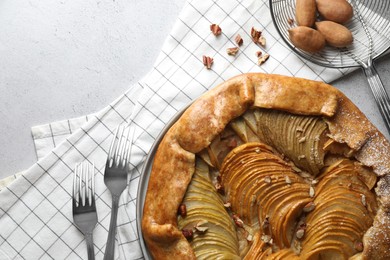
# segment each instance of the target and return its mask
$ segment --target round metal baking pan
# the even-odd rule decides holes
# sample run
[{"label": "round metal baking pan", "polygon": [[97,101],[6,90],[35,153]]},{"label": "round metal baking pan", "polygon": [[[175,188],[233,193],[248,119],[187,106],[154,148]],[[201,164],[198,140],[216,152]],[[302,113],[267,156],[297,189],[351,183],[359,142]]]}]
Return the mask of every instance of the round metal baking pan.
[{"label": "round metal baking pan", "polygon": [[137,229],[138,235],[140,242],[141,248],[145,259],[152,259],[148,249],[143,238],[141,226],[143,211],[144,204],[151,170],[154,161],[154,157],[158,147],[162,139],[167,132],[180,117],[189,106],[189,105],[183,109],[175,114],[171,120],[167,124],[160,133],[156,139],[149,152],[145,161],[142,169],[138,187],[137,196],[136,211]]}]

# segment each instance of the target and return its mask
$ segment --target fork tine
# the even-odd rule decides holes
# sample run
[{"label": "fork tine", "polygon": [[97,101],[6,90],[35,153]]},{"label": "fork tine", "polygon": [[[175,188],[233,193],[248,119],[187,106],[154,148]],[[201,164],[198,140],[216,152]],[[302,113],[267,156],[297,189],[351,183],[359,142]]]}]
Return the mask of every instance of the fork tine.
[{"label": "fork tine", "polygon": [[129,149],[131,146],[131,142],[129,138],[132,135],[134,135],[134,129],[129,126],[121,126],[123,125],[116,127],[115,135],[111,143],[107,159],[107,163],[109,167],[112,167],[114,164],[117,168],[120,164],[122,166],[120,167],[125,167],[129,160],[129,158],[130,154]]},{"label": "fork tine", "polygon": [[123,132],[125,133],[123,137],[122,135],[121,144],[120,151],[119,153],[122,158],[121,159],[122,161],[127,158],[123,156],[125,153],[128,142],[129,134],[130,131],[129,127],[124,127],[124,131]]},{"label": "fork tine", "polygon": [[120,167],[125,167],[127,163],[127,150],[125,149],[128,149],[130,131],[130,127],[125,127],[124,134],[124,136],[122,136],[121,142],[120,146],[121,144],[119,155],[120,156],[118,164],[119,163],[121,163]]},{"label": "fork tine", "polygon": [[91,177],[91,200],[90,205],[96,204],[95,203],[95,166],[93,162],[92,165],[92,170],[90,171],[92,176]]},{"label": "fork tine", "polygon": [[[84,169],[85,167],[81,162],[80,166],[81,170],[80,171],[80,181],[81,203],[82,206],[85,206],[85,202],[86,192],[87,183],[85,171]],[[84,187],[83,185],[84,183]]]},{"label": "fork tine", "polygon": [[86,168],[86,191],[87,195],[86,198],[88,201],[88,205],[92,205],[92,195],[91,188],[92,190],[91,183],[91,177],[92,179],[91,172],[91,165],[88,163],[85,168]]},{"label": "fork tine", "polygon": [[[118,132],[120,132],[117,143],[116,142],[116,147],[114,157],[114,163],[117,167],[118,166],[121,160],[122,149],[123,143],[123,134],[125,130],[126,129],[122,126],[119,127],[121,131]],[[115,139],[117,138],[116,136]]]},{"label": "fork tine", "polygon": [[[130,162],[130,157],[132,146],[133,141],[135,132],[135,128],[133,127],[132,129],[129,125],[128,127],[129,129],[127,137],[126,147],[125,149],[126,153],[124,159],[125,165],[123,166],[127,166]],[[130,140],[129,138],[130,135]]]},{"label": "fork tine", "polygon": [[117,137],[118,135],[119,130],[119,126],[118,126],[115,131],[115,133],[114,137],[111,142],[109,151],[107,159],[107,164],[108,162],[109,167],[112,167],[113,162],[115,157],[114,158],[114,153],[116,149],[116,145],[115,147]]},{"label": "fork tine", "polygon": [[72,198],[72,202],[74,207],[76,207],[78,203],[78,195],[77,186],[78,188],[77,181],[78,176],[77,173],[77,169],[78,165],[76,165],[73,175],[73,181]]}]

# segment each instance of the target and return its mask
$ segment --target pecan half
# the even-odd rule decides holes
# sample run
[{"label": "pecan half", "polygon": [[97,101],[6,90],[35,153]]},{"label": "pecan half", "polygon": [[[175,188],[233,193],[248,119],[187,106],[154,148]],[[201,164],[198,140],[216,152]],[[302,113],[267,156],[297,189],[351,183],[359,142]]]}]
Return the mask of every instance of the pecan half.
[{"label": "pecan half", "polygon": [[225,193],[224,187],[218,182],[216,184],[215,182],[215,186],[214,184],[216,190],[219,194],[224,195]]},{"label": "pecan half", "polygon": [[260,37],[258,41],[259,44],[263,47],[265,47],[266,43],[266,38],[264,36],[260,36]]},{"label": "pecan half", "polygon": [[238,46],[241,46],[243,44],[243,40],[240,34],[237,34],[236,38],[235,36],[235,41]]},{"label": "pecan half", "polygon": [[203,233],[207,231],[208,229],[208,225],[207,227],[208,222],[207,220],[203,220],[203,221],[198,222],[195,227],[195,230],[198,232]]},{"label": "pecan half", "polygon": [[205,65],[207,69],[211,69],[212,63],[213,65],[213,58],[204,55],[203,57],[203,61],[204,67]]},{"label": "pecan half", "polygon": [[222,31],[222,30],[219,25],[215,24],[211,24],[210,27],[211,32],[216,36],[220,35]]},{"label": "pecan half", "polygon": [[315,191],[313,186],[310,186],[309,191],[309,195],[312,199],[315,195]]},{"label": "pecan half", "polygon": [[185,217],[187,214],[186,205],[182,203],[182,204],[179,205],[178,213],[181,217]]},{"label": "pecan half", "polygon": [[232,216],[234,222],[238,227],[243,228],[244,226],[244,222],[240,219],[238,215],[234,214]]},{"label": "pecan half", "polygon": [[263,64],[269,59],[270,55],[268,54],[263,54],[265,55],[261,55],[258,59],[258,65],[262,65]]},{"label": "pecan half", "polygon": [[254,43],[258,43],[259,40],[262,33],[261,31],[257,30],[253,27],[251,29],[251,34],[252,40]]},{"label": "pecan half", "polygon": [[233,47],[231,48],[227,48],[227,50],[226,50],[228,55],[233,56],[235,56],[239,50],[239,47]]},{"label": "pecan half", "polygon": [[314,210],[315,206],[315,203],[314,202],[310,202],[306,204],[303,209],[303,212],[308,213]]},{"label": "pecan half", "polygon": [[355,241],[354,246],[354,247],[358,252],[362,252],[364,250],[364,246],[362,242],[360,241]]},{"label": "pecan half", "polygon": [[305,233],[305,229],[301,228],[296,231],[296,235],[297,239],[302,239]]},{"label": "pecan half", "polygon": [[193,230],[191,229],[182,229],[182,234],[183,234],[185,238],[190,239],[192,239],[193,235]]}]

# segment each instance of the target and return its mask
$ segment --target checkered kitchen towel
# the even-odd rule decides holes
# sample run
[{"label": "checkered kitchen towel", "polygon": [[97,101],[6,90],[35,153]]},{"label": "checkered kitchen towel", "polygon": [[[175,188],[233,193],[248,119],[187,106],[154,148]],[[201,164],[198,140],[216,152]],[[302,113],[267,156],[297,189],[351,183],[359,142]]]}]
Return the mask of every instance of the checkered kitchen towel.
[{"label": "checkered kitchen towel", "polygon": [[[136,226],[136,196],[142,163],[157,136],[173,115],[210,88],[238,74],[249,72],[273,73],[297,76],[329,82],[341,76],[347,72],[306,64],[284,45],[273,25],[269,11],[268,0],[205,0],[199,1],[191,0],[186,3],[153,68],[142,80],[130,87],[127,92],[101,111],[84,119],[78,119],[81,126],[78,130],[70,128],[68,122],[64,121],[33,128],[34,139],[41,155],[48,153],[28,170],[0,191],[0,259],[86,259],[87,253],[82,235],[73,224],[71,202],[72,174],[75,164],[84,160],[94,162],[97,169],[96,178],[97,205],[99,221],[95,230],[95,251],[97,259],[103,259],[110,217],[111,197],[103,182],[104,167],[108,149],[114,130],[118,124],[130,122],[136,131],[131,160],[133,170],[127,191],[123,194],[120,203],[116,249],[116,259],[139,259],[143,258],[139,243]],[[261,30],[267,41],[265,48],[260,47],[252,42],[250,32],[252,27]],[[228,56],[225,49],[236,46],[234,38],[239,33],[244,42],[236,56]],[[270,55],[269,60],[260,67],[257,63],[256,52],[260,50]],[[215,59],[210,70],[206,69],[202,61],[203,54]],[[209,28],[212,23],[219,24],[222,29],[222,34],[218,36],[213,35]]]}]

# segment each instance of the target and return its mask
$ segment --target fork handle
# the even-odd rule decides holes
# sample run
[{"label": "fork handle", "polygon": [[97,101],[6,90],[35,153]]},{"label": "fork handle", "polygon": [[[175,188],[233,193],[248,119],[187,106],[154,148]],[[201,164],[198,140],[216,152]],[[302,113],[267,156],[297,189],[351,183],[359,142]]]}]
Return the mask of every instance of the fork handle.
[{"label": "fork handle", "polygon": [[374,64],[372,60],[370,60],[367,65],[363,66],[364,73],[367,78],[368,82],[373,94],[381,114],[385,122],[385,124],[389,133],[390,133],[390,101],[389,97],[379,76]]},{"label": "fork handle", "polygon": [[85,234],[85,236],[87,247],[88,256],[88,260],[95,260],[94,248],[93,237],[92,233],[89,233]]},{"label": "fork handle", "polygon": [[115,238],[117,222],[117,218],[119,202],[119,197],[121,196],[112,195],[112,207],[110,224],[109,229],[108,237],[105,251],[104,260],[110,260],[114,259],[115,247]]}]

